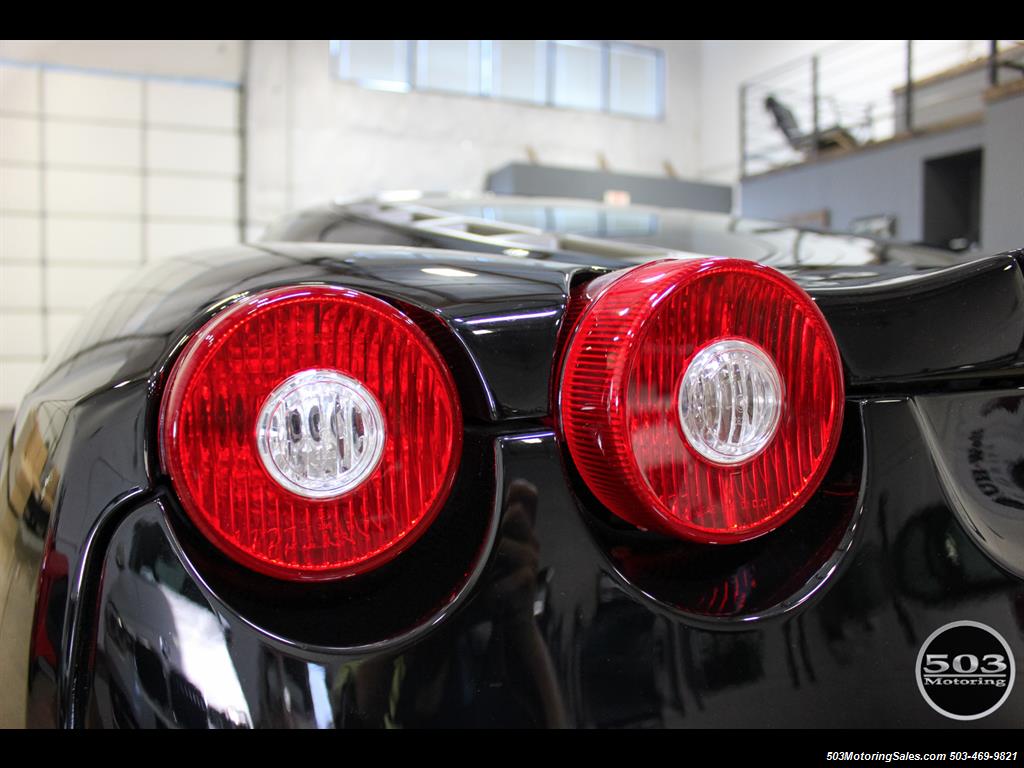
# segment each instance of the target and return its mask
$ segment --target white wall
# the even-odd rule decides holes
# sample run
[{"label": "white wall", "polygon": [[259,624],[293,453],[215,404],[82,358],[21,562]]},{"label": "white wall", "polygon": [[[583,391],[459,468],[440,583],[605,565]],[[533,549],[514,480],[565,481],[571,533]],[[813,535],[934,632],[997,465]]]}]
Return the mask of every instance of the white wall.
[{"label": "white wall", "polygon": [[636,41],[664,50],[666,66],[666,119],[654,121],[443,94],[374,92],[330,77],[328,41],[315,41],[254,41],[251,48],[247,127],[248,148],[247,189],[251,224],[255,230],[283,212],[338,195],[352,195],[397,188],[481,190],[487,173],[511,161],[527,161],[527,146],[532,147],[543,164],[596,169],[602,152],[612,170],[663,175],[666,160],[684,177],[698,172],[698,112],[700,45],[692,41]]},{"label": "white wall", "polygon": [[[0,43],[0,221],[0,409],[14,406],[26,391],[44,359],[84,319],[90,307],[143,264],[175,253],[239,240],[241,150],[239,85],[220,78],[238,73],[242,44],[222,46],[223,41],[164,43],[152,47],[152,57],[140,43],[54,43],[50,41]],[[175,62],[179,63],[177,76],[168,78]]]}]

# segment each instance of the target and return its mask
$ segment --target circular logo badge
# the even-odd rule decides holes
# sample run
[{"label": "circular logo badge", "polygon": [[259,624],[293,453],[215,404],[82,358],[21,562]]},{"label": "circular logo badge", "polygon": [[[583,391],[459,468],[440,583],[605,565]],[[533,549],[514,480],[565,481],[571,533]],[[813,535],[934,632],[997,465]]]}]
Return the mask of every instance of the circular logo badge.
[{"label": "circular logo badge", "polygon": [[1001,706],[1010,694],[1015,678],[1015,665],[1013,656],[1004,638],[992,628],[974,621],[958,621],[946,625],[933,632],[924,643],[918,655],[916,667],[917,684],[926,702],[941,715],[958,720],[975,720],[989,715]]}]

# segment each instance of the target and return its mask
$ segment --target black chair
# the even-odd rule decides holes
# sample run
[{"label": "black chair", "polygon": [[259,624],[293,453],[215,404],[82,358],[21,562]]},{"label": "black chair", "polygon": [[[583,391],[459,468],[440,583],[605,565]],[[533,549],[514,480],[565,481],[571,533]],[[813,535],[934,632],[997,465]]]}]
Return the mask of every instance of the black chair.
[{"label": "black chair", "polygon": [[765,109],[772,114],[777,127],[785,136],[788,143],[793,149],[805,154],[812,153],[816,150],[821,152],[839,149],[850,149],[858,146],[859,142],[848,130],[839,125],[832,126],[817,133],[802,133],[793,112],[773,96],[769,94],[764,103]]}]

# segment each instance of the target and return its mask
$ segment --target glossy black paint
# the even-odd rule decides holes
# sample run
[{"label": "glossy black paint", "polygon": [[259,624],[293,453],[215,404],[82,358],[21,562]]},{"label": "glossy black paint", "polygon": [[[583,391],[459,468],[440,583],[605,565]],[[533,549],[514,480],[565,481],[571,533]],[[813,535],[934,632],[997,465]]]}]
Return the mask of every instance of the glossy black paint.
[{"label": "glossy black paint", "polygon": [[[912,669],[920,644],[936,626],[962,617],[986,622],[1004,634],[1016,654],[1024,653],[1024,583],[1002,571],[976,549],[948,508],[907,400],[865,403],[861,408],[867,460],[852,533],[841,545],[825,536],[818,543],[834,547],[835,559],[807,595],[774,611],[740,610],[730,616],[703,616],[644,591],[606,548],[617,534],[624,548],[634,547],[635,533],[598,531],[605,524],[574,493],[550,431],[494,439],[505,480],[500,522],[479,581],[418,633],[414,627],[372,647],[300,642],[274,633],[203,579],[175,530],[166,498],[144,504],[128,514],[113,535],[104,565],[94,675],[86,717],[87,725],[399,727],[461,726],[950,727],[1017,727],[1024,712],[1024,690],[1017,689],[997,713],[976,724],[953,723],[931,710],[917,692]],[[661,562],[645,564],[665,578],[686,575],[688,544],[661,539]],[[813,514],[848,520],[846,479],[819,494]],[[704,587],[705,595],[756,595],[758,586],[743,579],[741,568]],[[366,606],[369,621],[395,607],[384,599]],[[430,568],[395,562],[415,576],[430,578]],[[488,517],[489,503],[483,499],[464,513]]]},{"label": "glossy black paint", "polygon": [[838,453],[818,492],[792,521],[770,534],[742,544],[718,547],[682,541],[633,528],[604,509],[570,466],[574,492],[589,513],[585,516],[590,532],[611,567],[632,590],[637,590],[655,603],[694,619],[728,626],[737,621],[760,620],[787,612],[811,597],[825,583],[853,545],[863,509],[858,505],[864,480],[862,426],[859,412],[847,413]]},{"label": "glossy black paint", "polygon": [[500,485],[504,471],[491,434],[473,429],[466,437],[456,483],[444,509],[419,542],[396,560],[358,577],[319,584],[289,582],[255,574],[222,556],[191,524],[173,494],[163,493],[159,503],[177,542],[196,573],[226,605],[273,636],[301,645],[371,647],[398,637],[409,637],[440,618],[478,581],[495,538],[501,510]]},{"label": "glossy black paint", "polygon": [[[1,541],[9,574],[40,574],[42,562],[61,564],[60,575],[44,575],[38,610],[49,629],[39,635],[43,648],[31,648],[35,579],[24,585],[24,607],[6,612],[0,632],[13,671],[27,652],[30,722],[67,726],[81,722],[80,703],[88,687],[89,627],[94,606],[82,594],[96,574],[110,528],[128,500],[151,494],[161,479],[155,452],[156,409],[164,375],[184,341],[218,309],[250,292],[285,284],[330,283],[366,290],[452,329],[442,347],[461,376],[460,386],[468,425],[543,416],[548,410],[549,375],[560,318],[576,266],[546,265],[499,257],[293,244],[272,249],[240,247],[167,263],[139,277],[139,282],[111,296],[103,310],[72,339],[68,348],[50,361],[37,388],[24,400],[4,465],[5,536]],[[507,340],[510,354],[506,360],[478,339],[493,335]],[[457,276],[431,274],[430,268],[463,272]],[[468,351],[482,346],[478,358]]]},{"label": "glossy black paint", "polygon": [[[1021,252],[938,270],[803,268],[793,273],[818,300],[837,336],[846,363],[852,417],[831,477],[801,522],[744,551],[695,557],[692,547],[617,527],[577,483],[550,429],[550,383],[567,297],[572,285],[609,269],[608,259],[557,260],[306,243],[264,243],[169,261],[113,297],[48,368],[19,411],[0,479],[0,561],[9,590],[0,614],[0,673],[28,692],[25,717],[31,725],[643,725],[955,725],[929,710],[908,679],[918,644],[942,622],[968,618],[995,626],[1021,657],[1024,628],[1020,447],[1024,310]],[[187,337],[219,309],[251,291],[293,283],[330,283],[365,290],[394,302],[426,324],[456,372],[467,418],[467,451],[457,491],[434,531],[379,574],[304,593],[251,575],[219,557],[186,522],[155,461],[153,429],[164,374]],[[1019,686],[1001,710],[980,725],[1020,724],[1024,694]],[[241,697],[228,702],[203,660],[236,676]],[[783,546],[800,527],[801,547]]]},{"label": "glossy black paint", "polygon": [[804,286],[816,297],[833,330],[847,370],[849,388],[865,390],[882,387],[891,391],[894,384],[916,386],[930,382],[1018,376],[1024,368],[1024,278],[1021,252],[981,259],[923,275],[910,275],[845,286],[820,285],[821,281],[803,279]]},{"label": "glossy black paint", "polygon": [[1008,392],[959,394],[916,399],[913,403],[913,411],[922,435],[927,445],[949,504],[958,517],[964,530],[1001,566],[1024,579],[1024,393],[1020,389]]}]

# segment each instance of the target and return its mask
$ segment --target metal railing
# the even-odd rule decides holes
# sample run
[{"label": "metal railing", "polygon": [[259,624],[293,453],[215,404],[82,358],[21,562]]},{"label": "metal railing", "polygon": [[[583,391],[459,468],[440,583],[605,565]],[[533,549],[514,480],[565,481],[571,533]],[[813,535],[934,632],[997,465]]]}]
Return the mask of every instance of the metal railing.
[{"label": "metal railing", "polygon": [[796,163],[809,162],[837,151],[850,150],[921,132],[959,126],[981,118],[986,89],[1024,77],[1024,40],[962,40],[958,41],[904,40],[900,41],[860,41],[840,43],[764,73],[740,84],[740,125],[741,176],[753,175]]}]

